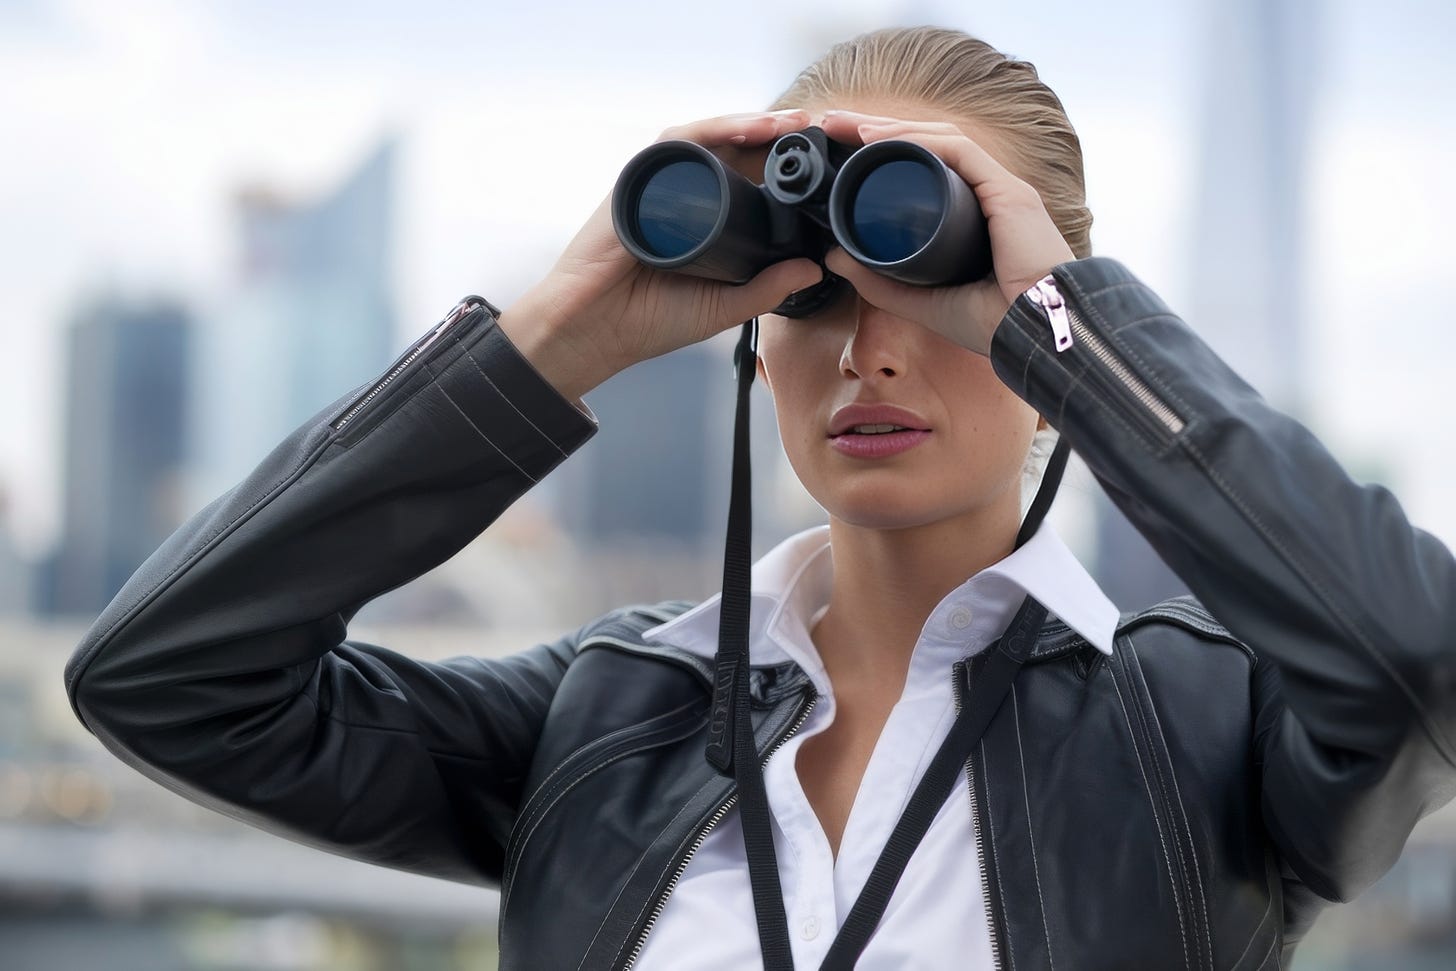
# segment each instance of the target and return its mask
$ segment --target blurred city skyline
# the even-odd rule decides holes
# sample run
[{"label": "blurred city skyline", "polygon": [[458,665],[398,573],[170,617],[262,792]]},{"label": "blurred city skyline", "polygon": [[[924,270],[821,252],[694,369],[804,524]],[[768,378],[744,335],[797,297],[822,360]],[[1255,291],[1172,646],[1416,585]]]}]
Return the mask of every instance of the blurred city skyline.
[{"label": "blurred city skyline", "polygon": [[[26,557],[39,557],[60,538],[62,326],[80,305],[99,300],[177,299],[206,317],[228,296],[234,262],[231,201],[242,187],[263,184],[290,198],[318,197],[384,137],[400,139],[396,348],[464,292],[480,292],[505,305],[540,276],[609,187],[623,161],[670,123],[767,104],[813,56],[856,31],[892,23],[934,22],[961,27],[1034,64],[1064,102],[1084,142],[1095,251],[1121,259],[1188,317],[1198,122],[1209,5],[1128,0],[1092,9],[1059,0],[1027,10],[932,3],[740,4],[707,20],[688,10],[653,11],[642,3],[461,10],[442,4],[296,8],[275,3],[197,5],[151,0],[121,8],[90,0],[11,2],[0,3],[0,106],[7,128],[7,179],[0,181],[0,314],[11,359],[26,362],[0,390],[0,480],[15,541]],[[1455,341],[1433,308],[1429,288],[1444,275],[1444,233],[1456,194],[1445,173],[1456,167],[1456,128],[1446,107],[1454,84],[1446,56],[1456,12],[1435,0],[1366,4],[1329,2],[1315,36],[1321,80],[1312,123],[1304,270],[1311,333],[1301,362],[1319,384],[1308,420],[1359,477],[1389,479],[1415,521],[1451,542],[1456,537],[1456,512],[1440,502],[1453,462],[1420,431],[1420,415],[1434,413]],[[1420,353],[1372,354],[1381,339],[1397,339]],[[1217,346],[1218,321],[1189,320]]]},{"label": "blurred city skyline", "polygon": [[[1456,512],[1445,501],[1456,465],[1439,422],[1456,344],[1438,302],[1456,193],[1456,120],[1451,117],[1456,6],[1433,0],[1113,0],[1096,6],[1057,0],[1031,6],[812,0],[789,9],[758,0],[715,10],[574,2],[523,8],[180,0],[0,0],[0,114],[6,138],[0,204],[0,327],[12,365],[0,394],[0,752],[0,939],[16,967],[91,966],[199,971],[488,967],[494,958],[494,894],[322,855],[187,802],[111,757],[77,720],[61,687],[61,667],[87,622],[164,534],[237,480],[300,420],[376,374],[466,292],[505,306],[541,276],[635,152],[671,123],[764,106],[831,43],[885,24],[935,23],[962,28],[1035,66],[1064,103],[1084,145],[1095,252],[1124,261],[1269,398],[1307,421],[1357,479],[1389,484],[1414,522],[1456,546]],[[618,604],[717,590],[732,404],[729,335],[637,367],[586,396],[604,423],[598,436],[446,565],[365,605],[348,633],[422,657],[497,656],[558,635],[564,624]],[[1358,901],[1320,920],[1295,965],[1315,971],[1448,967],[1456,936],[1456,803],[1423,821],[1394,869]],[[1101,490],[1075,459],[1050,519],[1121,607],[1142,606],[1154,581],[1122,537],[1092,529]],[[820,514],[776,453],[770,401],[754,389],[755,546],[760,549]]]}]

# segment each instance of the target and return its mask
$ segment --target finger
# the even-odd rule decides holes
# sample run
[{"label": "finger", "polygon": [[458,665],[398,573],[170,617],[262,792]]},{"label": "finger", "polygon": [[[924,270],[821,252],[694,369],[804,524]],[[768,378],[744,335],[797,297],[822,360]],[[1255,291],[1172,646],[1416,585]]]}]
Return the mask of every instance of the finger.
[{"label": "finger", "polygon": [[942,121],[897,119],[838,109],[832,109],[825,113],[822,127],[831,138],[852,143],[864,143],[860,130],[861,126],[894,126],[899,130],[912,130],[938,134],[962,134],[961,129],[952,123]]},{"label": "finger", "polygon": [[983,185],[1003,185],[1010,189],[1032,189],[1029,185],[1009,171],[983,148],[962,132],[926,132],[900,122],[888,125],[870,124],[861,126],[860,134],[866,144],[889,139],[908,141],[928,149],[938,156],[970,185],[978,190]]},{"label": "finger", "polygon": [[919,319],[927,310],[930,293],[926,288],[914,287],[878,273],[855,260],[841,247],[835,246],[826,255],[825,264],[828,269],[848,280],[858,294],[867,302],[881,309],[907,319]]},{"label": "finger", "polygon": [[994,282],[985,282],[956,287],[921,287],[909,285],[882,275],[858,263],[839,246],[826,255],[825,266],[850,282],[858,294],[866,303],[903,319],[913,321],[955,345],[984,355],[988,353],[988,346],[975,322],[1000,319],[1004,314],[1007,303],[996,304],[1000,295]]},{"label": "finger", "polygon": [[742,286],[724,286],[723,291],[723,309],[733,323],[740,322],[771,311],[778,306],[793,292],[813,285],[823,280],[823,272],[816,262],[807,258],[797,258],[770,265]]},{"label": "finger", "polygon": [[787,109],[777,112],[742,113],[716,117],[669,128],[663,131],[658,140],[684,139],[709,147],[762,144],[770,141],[782,134],[807,127],[810,115],[802,109]]},{"label": "finger", "polygon": [[832,121],[836,124],[861,124],[900,125],[912,128],[935,130],[959,130],[958,126],[946,121],[926,119],[922,120],[895,118],[842,109],[828,109],[824,114],[825,123]]},{"label": "finger", "polygon": [[863,144],[859,134],[859,126],[860,122],[840,115],[826,114],[820,126],[828,137],[835,141],[855,146]]},{"label": "finger", "polygon": [[852,144],[862,143],[859,132],[860,125],[865,124],[894,122],[896,119],[837,109],[831,109],[824,112],[821,127],[831,139]]}]

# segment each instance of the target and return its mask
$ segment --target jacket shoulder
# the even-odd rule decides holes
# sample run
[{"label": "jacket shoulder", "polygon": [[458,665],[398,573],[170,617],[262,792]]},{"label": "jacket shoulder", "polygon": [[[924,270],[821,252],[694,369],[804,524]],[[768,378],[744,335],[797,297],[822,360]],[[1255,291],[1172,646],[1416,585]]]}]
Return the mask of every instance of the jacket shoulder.
[{"label": "jacket shoulder", "polygon": [[671,645],[650,643],[643,638],[646,632],[676,617],[695,606],[691,600],[667,600],[650,604],[637,604],[620,607],[587,624],[580,632],[576,647],[578,653],[594,649],[606,648],[633,655],[665,661],[689,668],[711,684],[711,665],[703,658]]},{"label": "jacket shoulder", "polygon": [[1156,626],[1173,629],[1202,640],[1237,647],[1253,661],[1257,656],[1250,646],[1231,632],[1208,611],[1206,607],[1191,594],[1166,599],[1140,610],[1121,613],[1115,634],[1119,637],[1141,628]]},{"label": "jacket shoulder", "polygon": [[[1180,639],[1233,646],[1240,649],[1252,659],[1256,657],[1251,648],[1226,628],[1192,595],[1185,595],[1166,599],[1136,611],[1122,611],[1114,631],[1114,650],[1121,650],[1121,639],[1139,630],[1154,631]],[[1049,660],[1096,649],[1080,634],[1058,618],[1049,618],[1033,653],[1032,660]],[[1147,640],[1159,639],[1139,637],[1139,647]]]}]

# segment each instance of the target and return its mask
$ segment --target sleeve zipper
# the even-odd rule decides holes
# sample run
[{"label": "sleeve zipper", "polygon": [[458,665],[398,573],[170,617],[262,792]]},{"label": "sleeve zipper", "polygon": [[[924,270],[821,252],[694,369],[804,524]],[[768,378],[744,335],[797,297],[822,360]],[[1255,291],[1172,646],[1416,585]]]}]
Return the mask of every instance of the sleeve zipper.
[{"label": "sleeve zipper", "polygon": [[402,354],[386,373],[366,391],[354,399],[339,417],[332,422],[331,426],[335,432],[340,431],[355,418],[358,414],[444,334],[474,311],[484,307],[489,309],[498,316],[499,312],[480,297],[471,296],[463,299],[436,326]]},{"label": "sleeve zipper", "polygon": [[1159,438],[1166,441],[1180,434],[1185,426],[1185,421],[1168,402],[1135,373],[1106,342],[1084,322],[1074,307],[1066,302],[1053,275],[1049,274],[1024,292],[1029,300],[1041,307],[1051,326],[1058,354],[1072,347],[1074,335],[1104,367],[1109,384],[1125,397],[1129,395],[1136,407],[1129,409],[1145,426],[1150,423]]},{"label": "sleeve zipper", "polygon": [[1025,292],[1028,298],[1042,307],[1048,318],[1054,336],[1056,352],[1061,353],[1072,346],[1073,338],[1070,321],[1064,300],[1057,287],[1052,275],[1048,274]]}]

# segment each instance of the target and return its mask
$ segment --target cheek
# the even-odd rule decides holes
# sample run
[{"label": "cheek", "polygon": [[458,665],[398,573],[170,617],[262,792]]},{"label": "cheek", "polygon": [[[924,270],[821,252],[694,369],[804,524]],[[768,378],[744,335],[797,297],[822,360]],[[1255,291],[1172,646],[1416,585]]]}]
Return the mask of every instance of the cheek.
[{"label": "cheek", "polygon": [[[837,373],[835,367],[824,363],[825,350],[810,335],[777,332],[763,334],[760,341],[760,355],[772,398],[779,432],[786,453],[797,469],[799,455],[824,436],[825,404],[832,391],[831,383]],[[792,329],[796,322],[785,322]]]},{"label": "cheek", "polygon": [[978,450],[988,450],[996,454],[998,463],[1003,459],[1008,462],[1024,454],[1032,439],[1038,417],[1036,411],[1004,385],[991,369],[988,361],[983,360],[985,366],[976,365],[951,384],[946,403],[947,413],[967,416],[968,420],[956,422],[956,427],[966,439],[974,439]]}]

